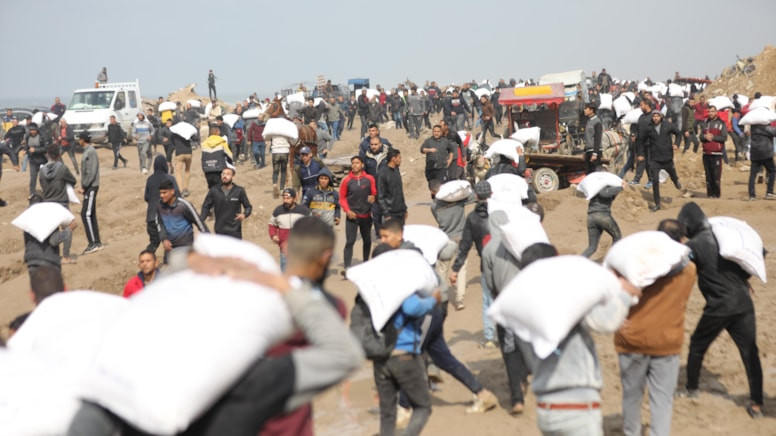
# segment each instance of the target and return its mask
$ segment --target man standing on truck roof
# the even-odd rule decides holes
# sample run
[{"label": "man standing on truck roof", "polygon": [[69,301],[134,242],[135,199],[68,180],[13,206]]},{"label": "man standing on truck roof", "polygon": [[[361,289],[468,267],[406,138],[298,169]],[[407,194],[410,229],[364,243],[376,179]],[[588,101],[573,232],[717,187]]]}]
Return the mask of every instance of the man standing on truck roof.
[{"label": "man standing on truck roof", "polygon": [[209,97],[212,101],[213,100],[217,99],[217,97],[215,85],[216,78],[214,74],[212,69],[210,69],[208,75],[208,87]]},{"label": "man standing on truck roof", "polygon": [[99,73],[96,80],[101,84],[104,84],[108,82],[107,69],[106,67],[103,67],[101,71]]}]

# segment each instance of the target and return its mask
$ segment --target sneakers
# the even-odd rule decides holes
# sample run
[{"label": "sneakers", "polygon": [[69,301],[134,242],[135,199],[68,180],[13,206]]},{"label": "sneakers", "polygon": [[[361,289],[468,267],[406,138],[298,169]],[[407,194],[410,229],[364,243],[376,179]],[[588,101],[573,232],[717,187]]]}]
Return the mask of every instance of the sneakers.
[{"label": "sneakers", "polygon": [[747,405],[746,410],[747,412],[752,419],[758,419],[763,418],[764,414],[763,416],[762,406],[752,404],[748,406]]},{"label": "sneakers", "polygon": [[510,414],[514,416],[522,414],[524,410],[524,404],[522,403],[516,403],[512,408],[510,412]]},{"label": "sneakers", "polygon": [[741,199],[743,200],[741,201],[756,201],[756,197],[745,197]]},{"label": "sneakers", "polygon": [[640,184],[640,181],[634,179],[634,180],[629,181],[628,184],[629,185],[636,185]]},{"label": "sneakers", "polygon": [[406,428],[410,420],[412,413],[412,409],[407,409],[401,406],[397,406],[396,423],[396,428]]},{"label": "sneakers", "polygon": [[143,175],[147,175],[148,174],[148,170],[145,168],[144,167],[141,171],[141,172]]},{"label": "sneakers", "polygon": [[84,255],[96,252],[101,250],[105,247],[102,244],[98,243],[91,243],[93,244],[89,244],[83,252],[82,254]]},{"label": "sneakers", "polygon": [[654,206],[649,206],[649,209],[653,212],[659,211],[661,209],[660,205],[652,205]]},{"label": "sneakers", "polygon": [[765,198],[767,200],[776,200],[776,194],[770,193],[766,193]]},{"label": "sneakers", "polygon": [[188,189],[184,189],[182,193],[183,198],[184,197],[188,197],[190,194],[189,190]]},{"label": "sneakers", "polygon": [[496,407],[497,405],[497,400],[494,394],[486,389],[484,389],[477,394],[476,393],[473,405],[466,409],[466,413],[483,413]]},{"label": "sneakers", "polygon": [[651,189],[653,185],[652,182],[648,182],[644,185],[644,189]]},{"label": "sneakers", "polygon": [[4,207],[8,204],[7,203],[5,200],[1,199],[0,199],[0,207]]},{"label": "sneakers", "polygon": [[684,390],[677,391],[675,395],[678,398],[689,398],[691,399],[698,398],[699,394],[699,393],[698,389],[682,389]]},{"label": "sneakers", "polygon": [[462,302],[455,302],[454,305],[454,307],[456,311],[460,311],[464,309],[465,307],[464,303]]},{"label": "sneakers", "polygon": [[497,345],[494,341],[490,340],[485,340],[479,344],[479,348],[484,349],[496,349]]}]

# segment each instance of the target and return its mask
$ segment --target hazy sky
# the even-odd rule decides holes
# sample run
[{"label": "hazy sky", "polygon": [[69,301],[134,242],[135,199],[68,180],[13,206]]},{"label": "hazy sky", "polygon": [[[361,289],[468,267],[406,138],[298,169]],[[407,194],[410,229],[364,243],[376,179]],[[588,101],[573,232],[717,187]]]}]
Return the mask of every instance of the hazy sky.
[{"label": "hazy sky", "polygon": [[604,66],[613,77],[666,79],[679,70],[683,76],[714,76],[735,60],[735,55],[756,55],[767,44],[776,44],[776,0],[686,0],[490,1],[350,1],[292,1],[42,0],[28,1],[0,0],[0,36],[4,42],[4,61],[0,70],[0,105],[33,97],[49,104],[57,94],[67,101],[74,88],[91,86],[102,65],[107,67],[111,82],[139,79],[144,97],[165,95],[195,81],[197,93],[207,95],[207,69],[214,69],[220,96],[238,98],[256,90],[261,97],[299,82],[313,82],[320,73],[336,83],[346,83],[348,78],[369,77],[372,83],[390,87],[407,78],[417,82],[433,80],[443,83],[537,77],[546,73],[578,69],[599,71]]}]

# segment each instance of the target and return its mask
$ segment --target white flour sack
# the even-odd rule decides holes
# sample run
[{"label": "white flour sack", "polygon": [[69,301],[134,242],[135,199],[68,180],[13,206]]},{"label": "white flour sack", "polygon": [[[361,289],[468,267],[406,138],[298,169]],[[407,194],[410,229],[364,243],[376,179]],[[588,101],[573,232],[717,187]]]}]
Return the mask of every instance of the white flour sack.
[{"label": "white flour sack", "polygon": [[632,234],[621,239],[613,245],[605,257],[604,266],[616,271],[636,287],[643,289],[651,285],[660,278],[666,275],[678,265],[687,261],[690,249],[686,245],[676,242],[663,232],[659,231],[643,231]]},{"label": "white flour sack", "polygon": [[613,106],[613,98],[611,94],[605,93],[601,93],[603,94],[599,94],[600,99],[600,103],[598,109],[611,110],[612,110]]},{"label": "white flour sack", "polygon": [[186,122],[179,122],[169,128],[171,132],[176,134],[189,141],[197,132],[197,128],[191,124]]},{"label": "white flour sack", "polygon": [[124,315],[117,319],[96,355],[93,371],[86,375],[79,387],[80,396],[99,404],[143,431],[155,434],[173,434],[184,430],[203,412],[208,408],[272,345],[289,336],[293,331],[292,321],[286,305],[278,292],[251,283],[222,276],[206,276],[187,270],[157,280],[131,299]]},{"label": "white flour sack", "polygon": [[589,200],[596,196],[604,187],[615,187],[622,186],[623,180],[615,174],[607,172],[599,171],[587,175],[577,187],[577,190],[583,193],[588,201]]},{"label": "white flour sack", "polygon": [[452,180],[441,185],[436,197],[438,199],[448,202],[454,202],[466,199],[472,192],[471,184],[466,180]]},{"label": "white flour sack", "polygon": [[541,127],[530,127],[528,128],[522,128],[515,131],[509,138],[516,140],[527,147],[536,147],[539,143],[540,139],[540,135]]},{"label": "white flour sack", "polygon": [[425,296],[429,296],[438,285],[437,275],[423,256],[415,250],[405,249],[398,249],[389,251],[366,262],[348,269],[346,275],[358,288],[359,293],[366,303],[370,310],[375,331],[380,331],[399,308],[404,300],[415,292],[419,292]]},{"label": "white flour sack", "polygon": [[528,199],[528,184],[525,179],[517,175],[508,173],[502,173],[491,177],[487,180],[490,185],[492,193],[491,200],[497,201],[514,202],[520,203],[524,199]]},{"label": "white flour sack", "polygon": [[549,239],[540,221],[540,217],[523,206],[508,209],[504,211],[507,215],[509,220],[507,224],[502,225],[499,229],[505,246],[514,257],[519,260],[524,250],[530,246],[537,243],[549,243]]},{"label": "white flour sack", "polygon": [[519,273],[498,296],[488,311],[488,315],[499,324],[512,331],[521,339],[530,343],[538,357],[543,359],[553,352],[576,324],[595,306],[615,297],[621,286],[614,274],[601,266],[581,256],[559,256],[535,261]]},{"label": "white flour sack", "polygon": [[426,225],[412,224],[404,226],[403,237],[406,240],[411,242],[422,251],[424,258],[432,265],[436,263],[438,258],[439,252],[446,246],[449,241],[447,234],[437,227]]},{"label": "white flour sack", "polygon": [[41,242],[45,241],[59,226],[68,224],[74,220],[74,216],[69,210],[58,203],[49,202],[35,203],[29,207],[16,218],[12,221],[12,225],[28,233]]},{"label": "white flour sack", "polygon": [[281,118],[271,118],[266,122],[263,134],[265,137],[272,136],[282,136],[288,138],[294,144],[298,139],[298,130],[295,124],[288,120]]},{"label": "white flour sack", "polygon": [[517,152],[517,148],[523,149],[523,144],[513,139],[500,139],[491,144],[485,154],[485,158],[491,159],[495,155],[501,155],[508,158],[514,162],[518,161],[519,157]]},{"label": "white flour sack", "polygon": [[776,121],[776,113],[768,108],[764,107],[760,107],[749,111],[743,116],[739,122],[740,125],[768,125],[775,121]]},{"label": "white flour sack", "polygon": [[744,221],[730,217],[719,216],[709,218],[713,233],[718,243],[721,257],[736,263],[748,273],[759,278],[763,283],[767,283],[766,271],[763,253],[763,242],[758,233]]}]

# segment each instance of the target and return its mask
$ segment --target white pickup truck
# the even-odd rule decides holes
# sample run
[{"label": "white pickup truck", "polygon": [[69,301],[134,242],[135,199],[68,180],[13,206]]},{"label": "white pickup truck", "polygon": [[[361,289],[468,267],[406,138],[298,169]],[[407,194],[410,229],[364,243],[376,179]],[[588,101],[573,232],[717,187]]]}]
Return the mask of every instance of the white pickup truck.
[{"label": "white pickup truck", "polygon": [[91,134],[92,142],[107,142],[107,127],[110,121],[110,116],[114,116],[128,135],[133,122],[142,109],[139,81],[129,82],[96,84],[94,88],[79,89],[75,90],[63,118],[73,127],[75,135],[86,130]]}]

